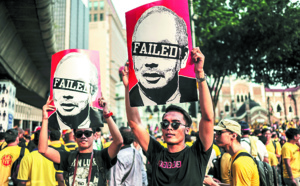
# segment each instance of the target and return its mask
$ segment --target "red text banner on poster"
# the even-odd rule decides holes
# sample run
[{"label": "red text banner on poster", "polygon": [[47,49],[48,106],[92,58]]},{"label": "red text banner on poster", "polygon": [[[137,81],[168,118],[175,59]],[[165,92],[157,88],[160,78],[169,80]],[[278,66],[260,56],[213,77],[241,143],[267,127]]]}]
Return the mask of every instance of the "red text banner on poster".
[{"label": "red text banner on poster", "polygon": [[100,107],[97,100],[101,97],[101,90],[99,58],[99,52],[97,51],[77,49],[71,49],[67,50],[64,50],[54,54],[52,57],[50,84],[50,99],[54,99],[52,103],[55,106],[56,110],[49,113],[49,128],[54,129],[86,128],[94,127],[98,127],[103,125],[101,120]]},{"label": "red text banner on poster", "polygon": [[159,105],[169,103],[177,103],[197,101],[196,84],[193,64],[190,61],[190,52],[192,49],[192,41],[190,29],[189,12],[187,0],[161,0],[141,6],[126,13],[126,20],[127,40],[129,67],[129,79],[130,101],[131,106]]}]

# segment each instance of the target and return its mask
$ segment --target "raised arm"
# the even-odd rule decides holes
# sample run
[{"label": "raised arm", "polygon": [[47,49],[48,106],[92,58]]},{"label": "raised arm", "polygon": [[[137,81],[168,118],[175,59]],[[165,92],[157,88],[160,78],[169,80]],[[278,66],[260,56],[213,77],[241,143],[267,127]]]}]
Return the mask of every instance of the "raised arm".
[{"label": "raised arm", "polygon": [[[113,141],[109,147],[108,148],[108,153],[111,159],[112,159],[117,156],[118,153],[123,143],[123,139],[119,130],[117,126],[112,118],[113,117],[111,117],[105,118],[105,119],[108,125],[110,133],[111,133],[113,140]],[[103,97],[99,99],[99,104],[102,108],[103,106],[103,114],[105,115],[109,113],[108,106],[107,102],[105,101]]]},{"label": "raised arm", "polygon": [[214,125],[214,118],[213,107],[211,97],[208,86],[205,80],[201,82],[200,83],[199,78],[205,78],[205,74],[203,69],[205,56],[204,58],[204,56],[198,47],[194,48],[191,52],[192,61],[194,64],[194,69],[198,84],[199,98],[199,102],[201,110],[202,116],[202,117],[199,124],[199,136],[202,143],[204,147],[204,151],[208,150],[211,146],[213,142],[213,137],[214,133],[213,129]]},{"label": "raised arm", "polygon": [[50,100],[48,97],[47,103],[43,106],[42,119],[42,125],[39,138],[38,150],[39,152],[40,153],[50,160],[56,163],[60,163],[60,155],[58,151],[52,148],[49,148],[48,145],[48,111],[52,111],[56,108],[52,105],[49,104],[51,104],[53,100]]},{"label": "raised arm", "polygon": [[144,151],[147,152],[150,139],[150,136],[146,129],[143,127],[141,121],[139,113],[137,107],[132,107],[130,106],[129,97],[128,75],[128,63],[127,61],[125,68],[122,72],[123,77],[122,78],[125,89],[125,97],[126,111],[128,123],[134,134],[137,139],[138,142]]}]

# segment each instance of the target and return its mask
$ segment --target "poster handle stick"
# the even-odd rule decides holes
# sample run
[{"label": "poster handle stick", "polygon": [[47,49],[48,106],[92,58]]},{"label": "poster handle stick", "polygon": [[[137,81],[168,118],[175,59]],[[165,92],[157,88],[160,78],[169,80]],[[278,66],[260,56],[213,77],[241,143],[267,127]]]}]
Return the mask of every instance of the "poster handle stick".
[{"label": "poster handle stick", "polygon": [[193,49],[196,45],[195,40],[195,26],[193,18],[194,14],[193,1],[194,0],[190,0],[190,15],[192,16],[191,19],[191,27],[192,37],[192,41]]}]

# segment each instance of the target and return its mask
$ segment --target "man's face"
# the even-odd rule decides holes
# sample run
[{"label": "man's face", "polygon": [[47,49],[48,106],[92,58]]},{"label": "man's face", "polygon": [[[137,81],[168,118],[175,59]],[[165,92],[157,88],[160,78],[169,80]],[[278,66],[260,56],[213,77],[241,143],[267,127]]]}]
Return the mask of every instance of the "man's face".
[{"label": "man's face", "polygon": [[[144,56],[133,56],[134,67],[135,73],[137,79],[145,88],[150,89],[154,89],[161,88],[167,85],[169,81],[171,81],[180,69],[180,61],[177,59],[172,59],[156,57]],[[136,42],[149,42],[171,44],[178,44],[175,36],[176,34],[175,20],[171,15],[154,13],[142,21],[138,28],[136,32]],[[152,21],[156,19],[158,21]]]},{"label": "man's face", "polygon": [[[59,113],[65,116],[73,116],[78,114],[88,105],[89,101],[89,93],[71,90],[70,91],[70,87],[75,89],[75,82],[72,83],[72,80],[83,82],[89,86],[89,80],[90,68],[89,70],[90,65],[87,65],[90,61],[82,62],[82,58],[77,58],[73,57],[68,59],[69,60],[63,62],[56,70],[55,75],[54,73],[54,78],[60,78],[60,80],[65,79],[64,82],[58,80],[57,86],[65,87],[69,87],[69,90],[63,89],[59,89],[53,88],[53,93],[54,103]],[[54,79],[54,83],[56,82]],[[64,85],[61,84],[64,83]]]},{"label": "man's face", "polygon": [[165,129],[162,129],[163,136],[164,140],[165,143],[170,144],[178,144],[185,140],[185,134],[186,134],[188,130],[189,129],[183,125],[187,125],[186,124],[183,114],[179,112],[175,111],[169,111],[171,112],[167,112],[164,116],[163,121],[166,121],[170,123],[176,122],[179,123],[183,124],[182,126],[181,124],[177,130],[176,130],[172,128],[171,124]]},{"label": "man's face", "polygon": [[266,131],[264,135],[267,139],[268,142],[271,138],[271,134],[272,135],[270,131],[268,131],[270,130]]},{"label": "man's face", "polygon": [[[95,136],[93,134],[89,137],[85,136],[84,134],[79,138],[76,137],[76,133],[75,135],[75,139],[79,147],[82,149],[85,148],[83,149],[90,148],[93,144],[94,139],[95,141]],[[92,131],[92,129],[91,128],[87,128],[85,129],[76,129],[76,132],[80,131],[84,132],[85,131]]]},{"label": "man's face", "polygon": [[216,142],[219,147],[223,147],[225,148],[229,146],[230,146],[231,142],[232,144],[231,137],[232,133],[231,132],[224,129],[225,130],[217,131],[216,130],[215,138]]}]

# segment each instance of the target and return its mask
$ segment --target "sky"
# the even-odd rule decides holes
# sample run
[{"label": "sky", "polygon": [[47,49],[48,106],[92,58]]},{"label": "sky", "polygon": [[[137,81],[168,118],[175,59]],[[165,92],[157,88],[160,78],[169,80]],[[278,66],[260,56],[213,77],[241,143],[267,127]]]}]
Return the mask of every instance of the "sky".
[{"label": "sky", "polygon": [[148,3],[154,2],[157,0],[112,0],[114,6],[116,10],[123,25],[123,28],[126,28],[125,17],[125,13],[128,11]]}]

